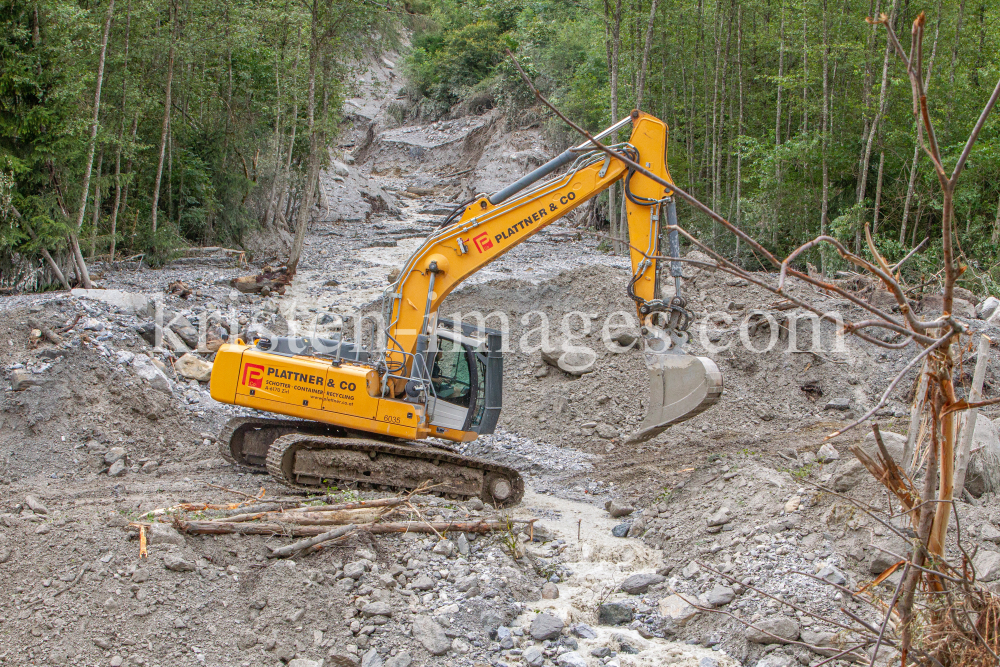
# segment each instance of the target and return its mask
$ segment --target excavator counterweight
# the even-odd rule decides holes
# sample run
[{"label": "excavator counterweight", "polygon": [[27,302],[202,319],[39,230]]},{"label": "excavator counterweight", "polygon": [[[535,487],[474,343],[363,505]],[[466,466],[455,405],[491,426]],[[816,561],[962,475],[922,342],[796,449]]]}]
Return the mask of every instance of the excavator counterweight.
[{"label": "excavator counterweight", "polygon": [[[466,442],[494,431],[502,404],[502,332],[437,318],[441,303],[464,279],[620,180],[624,184],[632,276],[627,289],[639,317],[651,387],[645,419],[630,441],[641,442],[705,410],[719,399],[723,390],[721,373],[711,360],[684,352],[691,316],[682,295],[680,262],[671,262],[675,293],[669,298],[661,297],[658,267],[661,218],[676,226],[673,192],[596,149],[589,141],[573,148],[493,195],[482,195],[456,209],[409,259],[383,296],[384,346],[371,350],[341,338],[283,337],[223,345],[218,352],[211,381],[213,399],[295,419],[245,417],[232,420],[220,438],[221,454],[232,462],[264,471],[291,486],[313,488],[339,484],[389,490],[410,490],[423,486],[453,498],[477,497],[500,507],[518,503],[524,484],[516,470],[458,454],[441,441]],[[669,183],[666,123],[637,111],[596,136],[611,138],[611,150],[637,161]],[[632,124],[630,140],[617,143],[616,132]],[[671,256],[678,257],[677,231],[670,232]]]}]

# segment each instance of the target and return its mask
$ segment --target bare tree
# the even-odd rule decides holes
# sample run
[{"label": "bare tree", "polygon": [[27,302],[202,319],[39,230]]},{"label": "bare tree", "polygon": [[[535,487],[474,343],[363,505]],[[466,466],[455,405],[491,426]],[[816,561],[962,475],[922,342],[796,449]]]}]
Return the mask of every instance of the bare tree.
[{"label": "bare tree", "polygon": [[175,47],[177,32],[177,9],[176,2],[172,1],[170,5],[171,27],[171,40],[168,52],[167,74],[164,99],[164,111],[159,152],[159,156],[153,192],[153,198],[151,206],[151,232],[155,235],[157,231],[158,209],[163,169],[170,124],[171,102],[175,55]]}]

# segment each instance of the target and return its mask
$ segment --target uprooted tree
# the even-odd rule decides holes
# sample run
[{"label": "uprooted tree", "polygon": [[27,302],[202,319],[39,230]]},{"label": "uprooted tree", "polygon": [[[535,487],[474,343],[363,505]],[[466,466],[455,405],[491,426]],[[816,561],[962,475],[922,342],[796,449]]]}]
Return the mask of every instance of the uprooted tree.
[{"label": "uprooted tree", "polygon": [[[924,13],[914,20],[909,54],[905,51],[885,14],[869,22],[885,27],[890,47],[905,65],[912,92],[917,144],[929,156],[937,176],[941,195],[942,313],[931,321],[919,318],[898,268],[902,261],[891,267],[877,250],[866,225],[867,247],[872,260],[859,255],[831,236],[819,235],[780,259],[740,228],[674,184],[656,176],[631,159],[601,144],[543,97],[508,50],[510,57],[538,99],[576,131],[590,140],[595,148],[628,164],[629,168],[659,183],[676,196],[729,231],[775,269],[776,274],[751,273],[715,250],[680,225],[664,226],[665,231],[676,231],[713,260],[680,259],[701,269],[723,271],[789,300],[792,304],[831,322],[834,318],[788,288],[794,281],[843,298],[867,312],[866,319],[843,322],[845,331],[886,350],[914,347],[917,351],[891,382],[875,406],[848,426],[827,436],[832,439],[872,418],[911,370],[922,368],[914,406],[924,414],[929,438],[919,471],[904,471],[888,454],[874,425],[880,453],[873,459],[855,447],[855,454],[884,486],[901,509],[896,517],[856,500],[850,501],[912,545],[911,553],[876,580],[878,584],[901,567],[903,571],[890,602],[844,589],[848,593],[871,604],[883,620],[878,627],[843,608],[852,625],[837,624],[852,632],[852,644],[832,657],[876,662],[881,648],[897,651],[902,665],[994,665],[1000,663],[1000,599],[977,583],[971,559],[958,540],[959,558],[955,563],[945,557],[949,519],[955,511],[956,457],[961,478],[970,453],[956,446],[959,417],[963,411],[997,403],[1000,399],[980,401],[959,398],[954,377],[970,334],[967,326],[953,316],[956,281],[966,269],[956,256],[954,236],[954,197],[958,181],[979,135],[1000,94],[1000,80],[982,111],[950,173],[938,145],[927,103],[923,57]],[[821,275],[796,269],[795,263],[808,250],[831,245],[843,260],[882,285],[894,299],[898,314],[871,303]],[[906,517],[915,536],[912,540],[891,518]],[[677,258],[652,256],[633,248],[646,256],[664,260]],[[920,489],[913,480],[924,477]],[[974,429],[975,413],[967,426]]]}]

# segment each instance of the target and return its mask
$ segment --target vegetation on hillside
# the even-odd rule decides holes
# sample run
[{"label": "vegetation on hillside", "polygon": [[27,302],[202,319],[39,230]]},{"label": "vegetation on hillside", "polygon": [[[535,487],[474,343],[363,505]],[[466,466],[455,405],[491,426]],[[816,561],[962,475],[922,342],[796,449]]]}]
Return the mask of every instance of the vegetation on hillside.
[{"label": "vegetation on hillside", "polygon": [[[510,92],[524,87],[500,54],[511,45],[543,91],[567,113],[592,129],[602,128],[637,106],[664,119],[671,126],[670,163],[674,181],[761,239],[779,256],[824,230],[864,253],[863,224],[872,225],[878,249],[894,262],[929,235],[932,239],[909,268],[916,275],[940,265],[940,247],[931,233],[940,220],[940,208],[933,195],[937,181],[928,158],[915,145],[914,121],[905,68],[887,51],[885,35],[864,20],[872,14],[889,14],[909,49],[909,26],[920,11],[928,12],[923,64],[929,81],[932,118],[948,130],[938,137],[945,161],[953,165],[1000,73],[1000,4],[992,1],[931,2],[924,5],[896,0],[756,0],[726,3],[697,0],[501,0],[426,0],[414,8],[424,17],[416,25],[409,65],[411,94],[420,98],[420,107],[442,113],[473,98],[480,108],[532,102]],[[964,259],[971,267],[963,282],[995,292],[1000,276],[996,261],[1000,229],[1000,120],[990,119],[976,146],[956,201],[956,232]],[[707,219],[699,221],[702,235],[731,256],[738,254],[735,242]],[[815,251],[802,258],[830,272],[840,267],[834,256]],[[757,264],[744,245],[739,258],[747,267]]]}]

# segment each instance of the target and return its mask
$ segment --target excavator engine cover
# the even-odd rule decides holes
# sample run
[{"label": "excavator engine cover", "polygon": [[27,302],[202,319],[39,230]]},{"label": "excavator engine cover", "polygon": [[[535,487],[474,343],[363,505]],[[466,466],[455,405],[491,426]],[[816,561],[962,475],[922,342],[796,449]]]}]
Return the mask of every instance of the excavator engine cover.
[{"label": "excavator engine cover", "polygon": [[710,358],[685,354],[679,349],[673,349],[663,352],[646,350],[644,357],[650,377],[650,387],[646,415],[638,430],[628,438],[628,442],[635,443],[644,442],[658,435],[672,425],[685,421],[699,414],[716,403],[723,393],[723,377],[716,364]]}]

